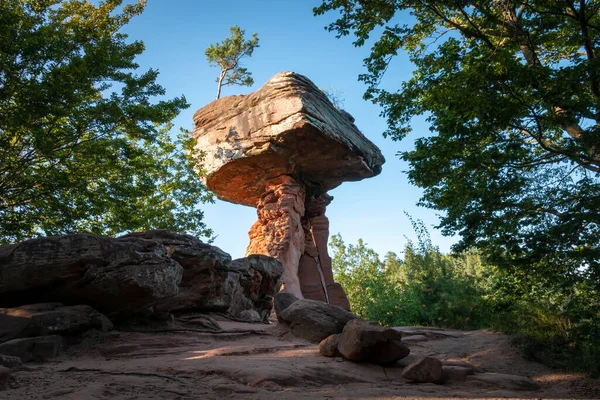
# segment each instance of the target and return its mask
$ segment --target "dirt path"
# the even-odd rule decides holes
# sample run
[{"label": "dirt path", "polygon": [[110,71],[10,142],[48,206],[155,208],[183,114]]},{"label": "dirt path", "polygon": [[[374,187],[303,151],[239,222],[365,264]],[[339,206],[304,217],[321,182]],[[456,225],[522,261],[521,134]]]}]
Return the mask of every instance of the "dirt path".
[{"label": "dirt path", "polygon": [[[12,389],[0,393],[0,399],[54,399],[58,400],[101,399],[121,400],[140,399],[310,399],[353,398],[365,399],[406,398],[600,398],[600,382],[586,379],[578,375],[552,370],[537,363],[524,360],[505,335],[484,331],[465,332],[416,328],[404,328],[406,342],[411,349],[411,355],[394,367],[388,368],[319,356],[318,346],[282,333],[275,327],[259,324],[220,322],[226,332],[215,334],[194,332],[158,333],[121,333],[98,348],[70,353],[45,364],[28,364],[30,371],[16,371]],[[536,391],[514,391],[481,382],[460,382],[445,384],[414,384],[401,377],[402,367],[424,355],[431,355],[443,360],[468,362],[485,371],[529,376],[541,386]]]}]

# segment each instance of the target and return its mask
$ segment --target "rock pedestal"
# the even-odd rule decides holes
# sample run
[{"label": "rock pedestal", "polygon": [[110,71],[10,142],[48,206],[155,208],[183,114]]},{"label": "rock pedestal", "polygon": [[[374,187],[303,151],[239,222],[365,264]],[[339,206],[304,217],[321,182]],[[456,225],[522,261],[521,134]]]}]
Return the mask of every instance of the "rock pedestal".
[{"label": "rock pedestal", "polygon": [[278,259],[284,267],[284,290],[298,297],[324,301],[349,310],[349,303],[340,285],[334,282],[331,261],[327,251],[329,232],[329,222],[324,210],[333,198],[326,193],[346,181],[357,181],[379,174],[385,160],[378,148],[360,132],[347,112],[336,109],[321,90],[305,77],[291,72],[285,72],[276,75],[257,91],[248,95],[225,97],[215,101],[197,111],[194,116],[195,128],[193,135],[197,143],[197,148],[205,154],[206,184],[220,199],[257,208],[258,220],[249,231],[250,241],[246,254],[264,254]]},{"label": "rock pedestal", "polygon": [[266,190],[257,203],[258,220],[249,230],[250,242],[245,255],[258,254],[268,255],[279,260],[284,267],[284,272],[282,279],[286,290],[297,297],[302,298],[298,276],[298,263],[304,251],[305,245],[305,236],[302,224],[304,213],[305,192],[303,187],[295,182],[291,177],[283,176],[267,184]]}]

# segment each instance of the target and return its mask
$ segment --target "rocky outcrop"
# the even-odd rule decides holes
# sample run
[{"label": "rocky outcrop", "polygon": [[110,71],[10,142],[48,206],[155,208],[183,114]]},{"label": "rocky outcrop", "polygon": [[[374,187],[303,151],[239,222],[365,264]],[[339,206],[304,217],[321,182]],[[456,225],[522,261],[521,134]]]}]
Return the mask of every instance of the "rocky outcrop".
[{"label": "rocky outcrop", "polygon": [[267,321],[273,308],[273,298],[280,290],[283,272],[283,268],[280,262],[273,258],[262,255],[250,255],[250,256],[234,260],[228,270],[228,278],[226,285],[225,297],[228,305],[227,314],[242,320],[253,321]]},{"label": "rocky outcrop", "polygon": [[154,242],[138,238],[121,238],[117,239],[84,234],[58,236],[29,240],[13,245],[0,247],[0,306],[8,307],[34,303],[54,301],[66,304],[87,304],[104,313],[129,313],[151,305],[158,300],[175,295],[182,275],[182,267],[168,256],[166,248]]},{"label": "rocky outcrop", "polygon": [[154,306],[155,310],[161,312],[175,312],[193,309],[203,309],[224,311],[228,307],[226,282],[228,277],[228,270],[231,263],[231,256],[218,248],[204,243],[197,238],[190,235],[179,234],[165,230],[155,230],[146,232],[129,234],[122,238],[143,239],[148,240],[164,248],[168,256],[182,267],[182,277],[178,284],[178,289],[177,293],[157,301]]},{"label": "rocky outcrop", "polygon": [[[178,234],[165,230],[156,230],[132,234],[117,238],[98,237],[91,235],[70,235],[29,240],[18,244],[0,247],[0,307],[15,307],[34,303],[59,302],[66,304],[86,304],[114,319],[121,320],[148,308],[160,313],[170,312],[175,313],[191,311],[222,311],[238,317],[245,311],[252,310],[256,313],[243,313],[247,317],[267,319],[272,307],[272,298],[279,291],[283,269],[278,261],[270,257],[258,255],[232,261],[228,254],[189,235]],[[0,321],[10,316],[16,325],[23,325],[21,331],[32,331],[40,320],[48,321],[60,314],[63,321],[70,321],[72,330],[79,323],[84,324],[85,316],[101,321],[95,315],[79,306],[70,308],[55,304],[42,306],[49,309],[42,310],[36,305],[0,312]],[[14,318],[18,313],[32,315],[28,320]],[[4,334],[0,326],[0,337]]]},{"label": "rocky outcrop", "polygon": [[249,231],[250,241],[246,254],[263,254],[277,258],[284,267],[283,283],[285,290],[300,298],[304,297],[326,302],[349,310],[349,304],[342,287],[334,282],[327,244],[329,233],[329,221],[325,215],[325,208],[333,198],[325,193],[345,181],[356,181],[379,174],[385,160],[378,148],[361,134],[348,113],[336,109],[321,90],[305,77],[291,72],[276,75],[257,91],[249,95],[222,98],[197,111],[194,117],[196,128],[193,134],[199,149],[205,153],[206,184],[220,199],[257,208],[258,220]]}]

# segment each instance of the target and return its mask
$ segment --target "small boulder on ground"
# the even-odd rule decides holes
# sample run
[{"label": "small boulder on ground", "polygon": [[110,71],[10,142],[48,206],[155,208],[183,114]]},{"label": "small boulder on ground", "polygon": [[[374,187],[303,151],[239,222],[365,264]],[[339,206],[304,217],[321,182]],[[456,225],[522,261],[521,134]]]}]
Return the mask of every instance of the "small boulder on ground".
[{"label": "small boulder on ground", "polygon": [[433,357],[424,357],[423,359],[404,368],[402,375],[406,379],[422,383],[431,383],[440,381],[442,374],[442,365],[441,361]]},{"label": "small boulder on ground", "polygon": [[319,349],[320,353],[324,356],[329,357],[338,357],[342,356],[338,349],[341,334],[333,334],[328,337],[320,342]]},{"label": "small boulder on ground", "polygon": [[366,361],[382,365],[391,364],[409,355],[410,351],[401,341],[402,333],[394,329],[382,327],[376,322],[355,319],[347,323],[344,328],[339,340],[338,350],[345,358],[354,361]]},{"label": "small boulder on ground", "polygon": [[277,316],[289,326],[291,331],[295,336],[303,338],[313,342],[319,342],[332,334],[341,333],[345,326],[348,322],[360,318],[355,315],[338,307],[334,306],[318,301],[305,299],[301,299],[291,304],[282,312]]}]

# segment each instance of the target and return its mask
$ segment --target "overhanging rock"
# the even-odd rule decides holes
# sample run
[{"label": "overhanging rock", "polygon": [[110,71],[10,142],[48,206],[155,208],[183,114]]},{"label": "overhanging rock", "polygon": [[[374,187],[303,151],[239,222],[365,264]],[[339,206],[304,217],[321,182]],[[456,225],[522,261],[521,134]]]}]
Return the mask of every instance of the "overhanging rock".
[{"label": "overhanging rock", "polygon": [[199,149],[205,153],[206,185],[222,200],[257,208],[258,220],[249,231],[250,239],[247,254],[264,254],[277,258],[284,267],[283,281],[285,289],[296,296],[324,301],[348,309],[349,304],[341,286],[333,281],[331,259],[327,253],[327,242],[329,234],[329,221],[325,215],[326,206],[334,199],[326,193],[346,181],[357,181],[378,175],[385,161],[379,149],[358,130],[351,115],[344,111],[336,109],[323,92],[304,76],[290,72],[284,72],[276,75],[257,91],[248,95],[226,97],[215,101],[197,111],[194,116],[195,128],[193,135]]}]

